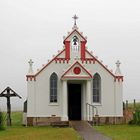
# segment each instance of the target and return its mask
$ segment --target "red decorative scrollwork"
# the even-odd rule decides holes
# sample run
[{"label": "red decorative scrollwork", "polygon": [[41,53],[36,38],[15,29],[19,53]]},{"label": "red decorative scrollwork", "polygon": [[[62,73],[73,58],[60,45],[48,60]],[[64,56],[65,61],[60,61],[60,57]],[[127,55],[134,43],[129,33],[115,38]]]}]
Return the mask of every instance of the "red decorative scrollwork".
[{"label": "red decorative scrollwork", "polygon": [[79,67],[75,67],[73,70],[76,75],[77,73],[77,75],[81,73],[81,69]]}]

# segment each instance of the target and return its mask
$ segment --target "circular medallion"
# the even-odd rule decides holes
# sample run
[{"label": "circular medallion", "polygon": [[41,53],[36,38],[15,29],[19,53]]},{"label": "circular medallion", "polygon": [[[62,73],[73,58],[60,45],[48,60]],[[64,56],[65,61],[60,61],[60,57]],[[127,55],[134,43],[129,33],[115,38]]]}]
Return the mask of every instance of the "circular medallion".
[{"label": "circular medallion", "polygon": [[75,75],[76,73],[77,75],[81,73],[81,69],[79,67],[75,67],[73,71],[74,71]]}]

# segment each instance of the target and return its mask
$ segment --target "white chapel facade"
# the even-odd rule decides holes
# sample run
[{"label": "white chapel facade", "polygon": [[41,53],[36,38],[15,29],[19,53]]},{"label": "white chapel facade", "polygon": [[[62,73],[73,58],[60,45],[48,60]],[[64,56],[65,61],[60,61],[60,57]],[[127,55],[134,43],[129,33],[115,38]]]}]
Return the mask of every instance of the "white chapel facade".
[{"label": "white chapel facade", "polygon": [[123,77],[120,71],[120,63],[118,60],[116,64],[116,69],[115,73],[108,69],[93,53],[88,51],[86,47],[87,39],[79,30],[76,24],[76,18],[78,17],[74,16],[75,22],[71,32],[69,32],[67,36],[63,39],[64,47],[62,51],[61,51],[54,57],[45,65],[37,73],[33,73],[32,66],[33,61],[29,61],[29,72],[26,77],[27,77],[27,115],[26,113],[27,121],[26,121],[27,125],[38,125],[42,123],[49,125],[53,122],[65,122],[71,120],[80,120],[91,121],[97,114],[99,118],[112,118],[116,120],[123,117],[123,108],[122,104],[123,100],[122,98],[123,94],[122,92],[123,84]]}]

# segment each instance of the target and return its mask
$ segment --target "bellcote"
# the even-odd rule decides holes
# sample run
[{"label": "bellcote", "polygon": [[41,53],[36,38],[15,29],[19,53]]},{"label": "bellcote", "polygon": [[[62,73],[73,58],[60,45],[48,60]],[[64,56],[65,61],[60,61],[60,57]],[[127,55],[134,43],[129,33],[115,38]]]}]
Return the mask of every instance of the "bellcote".
[{"label": "bellcote", "polygon": [[76,24],[76,20],[78,17],[76,15],[72,18],[74,18],[74,25],[71,32],[68,32],[68,34],[65,38],[64,36],[64,41],[63,41],[65,49],[65,58],[68,59],[74,59],[76,58],[84,60],[85,59],[85,55],[86,45],[85,47],[87,40],[86,41],[87,37],[84,37],[82,32],[80,32],[79,33],[78,28]]}]

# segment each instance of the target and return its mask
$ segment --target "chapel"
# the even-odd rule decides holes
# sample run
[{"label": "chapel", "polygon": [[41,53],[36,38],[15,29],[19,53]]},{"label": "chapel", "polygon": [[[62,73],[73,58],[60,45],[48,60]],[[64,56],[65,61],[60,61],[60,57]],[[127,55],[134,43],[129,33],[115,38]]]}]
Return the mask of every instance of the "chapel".
[{"label": "chapel", "polygon": [[116,63],[116,68],[115,73],[111,70],[99,60],[93,52],[88,50],[86,46],[87,41],[87,37],[83,35],[83,33],[79,31],[76,21],[78,17],[75,14],[74,19],[74,24],[71,31],[67,35],[63,37],[64,48],[60,51],[50,60],[37,72],[33,72],[33,67],[32,69],[33,62],[31,59],[29,62],[29,71],[26,76],[27,80],[27,108],[24,114],[24,124],[36,126],[37,125],[50,125],[57,122],[68,122],[72,120],[76,120],[93,121],[96,116],[101,123],[109,122],[110,123],[119,123],[123,115],[123,76],[120,70],[120,63],[118,60]]}]

